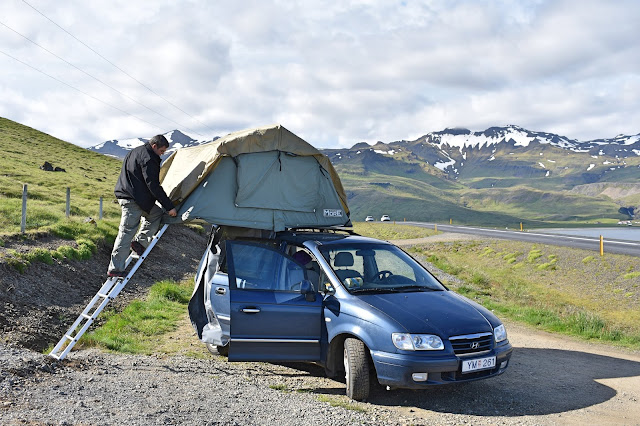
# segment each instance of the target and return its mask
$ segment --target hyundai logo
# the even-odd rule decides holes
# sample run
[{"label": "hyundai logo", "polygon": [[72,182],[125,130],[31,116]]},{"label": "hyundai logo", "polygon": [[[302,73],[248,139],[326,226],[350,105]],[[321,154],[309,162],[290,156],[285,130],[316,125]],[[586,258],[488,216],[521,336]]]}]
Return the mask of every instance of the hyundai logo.
[{"label": "hyundai logo", "polygon": [[480,347],[480,343],[478,342],[474,342],[472,343],[471,344],[471,349],[475,349],[474,350],[479,348]]}]

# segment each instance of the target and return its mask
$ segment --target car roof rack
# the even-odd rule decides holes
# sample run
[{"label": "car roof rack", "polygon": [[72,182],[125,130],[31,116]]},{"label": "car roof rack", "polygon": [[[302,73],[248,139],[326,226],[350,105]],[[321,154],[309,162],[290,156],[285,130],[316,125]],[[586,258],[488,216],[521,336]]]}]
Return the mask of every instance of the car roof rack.
[{"label": "car roof rack", "polygon": [[328,227],[303,227],[287,228],[285,232],[287,231],[292,232],[302,232],[325,233],[343,233],[349,235],[353,235],[357,236],[361,235],[352,230],[354,229],[341,226],[332,226]]}]

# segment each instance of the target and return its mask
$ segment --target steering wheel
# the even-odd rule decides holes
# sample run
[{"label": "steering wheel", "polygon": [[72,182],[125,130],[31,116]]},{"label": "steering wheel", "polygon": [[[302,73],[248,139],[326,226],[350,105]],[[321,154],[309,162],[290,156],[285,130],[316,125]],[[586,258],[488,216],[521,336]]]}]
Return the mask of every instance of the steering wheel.
[{"label": "steering wheel", "polygon": [[377,281],[383,281],[387,279],[394,274],[391,271],[387,270],[382,270],[377,273],[375,279],[376,277]]}]

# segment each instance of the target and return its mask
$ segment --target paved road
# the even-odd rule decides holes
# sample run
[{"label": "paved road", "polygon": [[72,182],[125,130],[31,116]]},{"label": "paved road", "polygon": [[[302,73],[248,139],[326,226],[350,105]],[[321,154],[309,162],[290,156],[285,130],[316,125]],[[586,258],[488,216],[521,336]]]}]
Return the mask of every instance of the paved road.
[{"label": "paved road", "polygon": [[[544,244],[549,244],[596,251],[600,252],[600,239],[596,237],[587,237],[545,233],[542,231],[523,231],[525,232],[465,226],[460,226],[437,224],[437,231],[446,232],[469,234],[488,237]],[[604,253],[611,253],[622,254],[640,257],[640,242],[609,239],[604,239]],[[434,229],[434,223],[414,222],[396,222],[400,224],[430,228]]]}]

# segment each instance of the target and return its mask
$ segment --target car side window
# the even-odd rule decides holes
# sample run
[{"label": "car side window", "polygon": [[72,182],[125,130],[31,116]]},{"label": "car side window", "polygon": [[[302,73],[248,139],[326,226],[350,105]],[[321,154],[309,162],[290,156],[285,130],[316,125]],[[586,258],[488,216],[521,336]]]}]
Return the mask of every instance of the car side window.
[{"label": "car side window", "polygon": [[296,262],[283,256],[282,259],[282,273],[277,281],[278,281],[277,290],[284,291],[292,291],[299,292],[301,288],[301,282],[307,278],[305,269]]},{"label": "car side window", "polygon": [[235,279],[235,289],[249,290],[300,291],[300,283],[307,278],[304,268],[292,259],[287,257],[283,253],[264,245],[252,244],[232,243],[227,249],[231,256],[227,256],[227,260],[232,259]]},{"label": "car side window", "polygon": [[279,264],[277,260],[278,253],[261,246],[253,245],[233,245],[232,251],[236,281],[236,288],[242,289],[273,290],[275,285],[276,268]]},{"label": "car side window", "polygon": [[321,270],[318,282],[319,282],[319,289],[322,293],[327,294],[333,294],[335,293],[335,289],[332,284],[325,271]]}]

